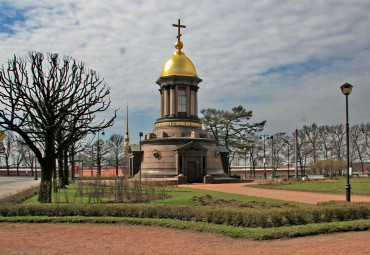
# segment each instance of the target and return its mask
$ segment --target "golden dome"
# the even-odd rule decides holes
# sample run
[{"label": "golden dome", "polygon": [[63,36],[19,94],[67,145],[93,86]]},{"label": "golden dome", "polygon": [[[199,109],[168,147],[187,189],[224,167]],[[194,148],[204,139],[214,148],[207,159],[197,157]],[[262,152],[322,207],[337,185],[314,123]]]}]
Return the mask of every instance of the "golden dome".
[{"label": "golden dome", "polygon": [[162,69],[160,77],[168,76],[172,75],[193,76],[197,77],[197,76],[196,70],[191,60],[187,57],[185,55],[181,50],[183,46],[183,44],[180,40],[175,43],[175,47],[177,50],[165,63]]}]

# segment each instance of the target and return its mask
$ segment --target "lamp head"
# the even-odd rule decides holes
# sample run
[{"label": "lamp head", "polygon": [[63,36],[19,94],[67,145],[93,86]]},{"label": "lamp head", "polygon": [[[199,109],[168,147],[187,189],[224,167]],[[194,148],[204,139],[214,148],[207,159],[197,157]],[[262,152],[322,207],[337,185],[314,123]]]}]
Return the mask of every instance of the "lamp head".
[{"label": "lamp head", "polygon": [[139,136],[142,137],[143,136],[143,132],[139,132]]},{"label": "lamp head", "polygon": [[347,96],[348,95],[351,93],[353,86],[350,84],[346,82],[345,84],[344,84],[340,87],[343,94]]}]

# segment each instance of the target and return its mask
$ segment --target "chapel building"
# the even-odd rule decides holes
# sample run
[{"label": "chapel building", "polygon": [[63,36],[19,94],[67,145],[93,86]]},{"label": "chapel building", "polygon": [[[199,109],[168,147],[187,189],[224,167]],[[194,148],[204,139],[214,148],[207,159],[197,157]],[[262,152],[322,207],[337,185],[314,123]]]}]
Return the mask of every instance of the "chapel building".
[{"label": "chapel building", "polygon": [[178,19],[178,24],[172,25],[178,28],[177,42],[175,44],[176,51],[165,63],[163,67],[159,79],[155,82],[159,85],[160,99],[160,116],[155,123],[155,128],[153,132],[145,135],[145,139],[141,142],[142,148],[141,176],[153,178],[157,177],[178,179],[179,183],[187,182],[190,183],[196,183],[203,182],[207,179],[212,181],[233,181],[225,173],[222,159],[227,160],[227,150],[218,147],[215,140],[207,133],[202,128],[202,124],[198,116],[198,96],[199,84],[203,81],[198,76],[194,65],[190,59],[182,52],[183,44],[180,40],[180,28],[185,28]]}]

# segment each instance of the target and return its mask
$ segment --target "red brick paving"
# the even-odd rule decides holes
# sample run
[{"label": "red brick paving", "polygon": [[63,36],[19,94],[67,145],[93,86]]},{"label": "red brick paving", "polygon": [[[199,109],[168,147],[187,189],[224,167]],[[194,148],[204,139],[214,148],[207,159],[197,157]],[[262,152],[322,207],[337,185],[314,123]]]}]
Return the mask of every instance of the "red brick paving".
[{"label": "red brick paving", "polygon": [[107,254],[111,255],[118,254],[209,254],[282,254],[299,255],[312,254],[333,254],[338,255],[345,254],[357,255],[370,254],[369,231],[333,234],[283,240],[258,241],[235,239],[212,233],[201,233],[188,230],[180,230],[149,226],[116,225],[104,224],[4,224],[0,225],[0,254],[14,255],[23,254],[35,254],[39,255],[48,254],[89,254]]}]

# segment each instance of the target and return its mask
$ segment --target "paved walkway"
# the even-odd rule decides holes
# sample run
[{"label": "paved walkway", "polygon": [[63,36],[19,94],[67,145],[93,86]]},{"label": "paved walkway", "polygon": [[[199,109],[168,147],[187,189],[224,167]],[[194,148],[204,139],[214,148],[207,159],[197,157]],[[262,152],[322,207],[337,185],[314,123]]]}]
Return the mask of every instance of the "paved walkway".
[{"label": "paved walkway", "polygon": [[16,176],[0,176],[0,198],[2,198],[10,195],[15,194],[21,191],[29,188],[35,186],[39,185],[40,181],[39,177],[38,180],[34,180],[34,177]]},{"label": "paved walkway", "polygon": [[[333,201],[345,201],[346,199],[345,195],[330,194],[324,193],[308,192],[294,191],[278,190],[257,188],[249,187],[245,185],[254,185],[256,184],[240,183],[229,183],[227,184],[192,184],[178,185],[181,187],[185,187],[197,189],[216,191],[224,192],[229,193],[246,195],[251,196],[268,198],[277,199],[288,201],[293,201],[302,203],[315,204],[319,202]],[[351,195],[351,202],[370,202],[370,196],[365,196]]]},{"label": "paved walkway", "polygon": [[303,255],[321,254],[330,255],[359,255],[370,254],[369,231],[344,233],[312,236],[302,238],[262,241],[258,241],[239,239],[234,239],[214,233],[194,231],[190,230],[165,228],[166,227],[114,224],[53,224],[41,223],[24,224],[18,223],[14,224],[2,223],[0,227],[0,254],[12,255],[27,254],[48,255],[52,254],[95,255],[147,254],[206,255],[240,255],[244,254]]}]

